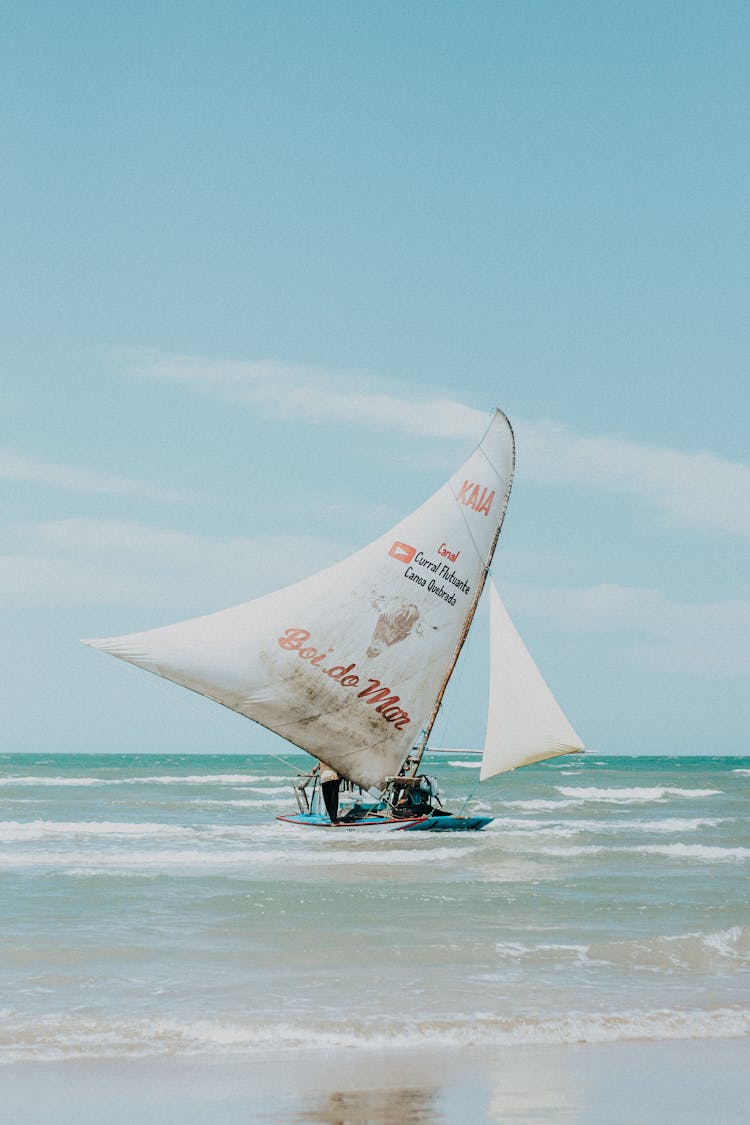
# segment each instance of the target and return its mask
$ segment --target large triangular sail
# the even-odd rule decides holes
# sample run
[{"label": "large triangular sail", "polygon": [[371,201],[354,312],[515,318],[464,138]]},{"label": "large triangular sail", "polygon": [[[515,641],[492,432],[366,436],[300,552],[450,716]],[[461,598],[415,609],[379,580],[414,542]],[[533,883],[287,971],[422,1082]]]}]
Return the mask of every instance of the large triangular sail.
[{"label": "large triangular sail", "polygon": [[374,542],[334,566],[279,591],[220,612],[144,632],[84,642],[206,696],[272,730],[364,787],[377,785],[398,771],[431,715],[477,605],[505,513],[513,475],[514,449],[512,430],[505,415],[496,410],[481,443],[462,467],[423,505]]},{"label": "large triangular sail", "polygon": [[480,777],[484,779],[505,771],[557,756],[582,750],[583,744],[562,711],[512,622],[494,584],[490,581],[490,648],[489,699],[486,735]]}]

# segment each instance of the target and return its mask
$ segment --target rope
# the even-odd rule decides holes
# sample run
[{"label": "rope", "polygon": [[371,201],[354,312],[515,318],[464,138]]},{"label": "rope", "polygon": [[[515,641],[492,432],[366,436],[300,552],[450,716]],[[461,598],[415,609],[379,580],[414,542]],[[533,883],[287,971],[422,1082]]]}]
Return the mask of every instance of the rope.
[{"label": "rope", "polygon": [[472,799],[477,788],[480,783],[480,778],[478,778],[474,786],[466,798],[465,802],[461,807],[459,811],[456,815],[458,816],[462,816],[470,801]]},{"label": "rope", "polygon": [[[267,754],[280,762],[296,773],[301,773],[300,768],[298,764],[294,765],[283,758],[278,754],[268,751]],[[251,757],[257,755],[247,754]]]}]

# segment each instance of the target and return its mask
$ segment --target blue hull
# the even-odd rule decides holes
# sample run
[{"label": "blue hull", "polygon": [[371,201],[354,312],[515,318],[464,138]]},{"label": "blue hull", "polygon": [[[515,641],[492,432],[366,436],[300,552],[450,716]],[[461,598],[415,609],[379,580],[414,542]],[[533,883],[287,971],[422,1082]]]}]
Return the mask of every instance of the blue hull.
[{"label": "blue hull", "polygon": [[494,817],[476,816],[462,816],[446,815],[444,816],[430,816],[415,822],[411,822],[404,826],[404,830],[452,832],[475,831],[480,830],[493,821]]},{"label": "blue hull", "polygon": [[397,831],[424,831],[459,832],[480,830],[492,821],[493,817],[473,816],[466,817],[449,815],[433,816],[425,816],[412,819],[395,818],[387,819],[381,816],[371,816],[358,819],[340,821],[338,825],[332,825],[327,815],[314,813],[297,813],[288,815],[281,815],[276,818],[283,823],[330,829],[337,832],[347,829],[382,828]]}]

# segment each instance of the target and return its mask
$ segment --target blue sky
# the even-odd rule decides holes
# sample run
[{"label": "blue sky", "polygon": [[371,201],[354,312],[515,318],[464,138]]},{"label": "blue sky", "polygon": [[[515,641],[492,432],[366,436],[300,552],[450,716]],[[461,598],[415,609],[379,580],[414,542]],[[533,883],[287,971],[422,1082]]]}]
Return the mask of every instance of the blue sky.
[{"label": "blue sky", "polygon": [[[470,452],[495,404],[509,414],[517,435],[517,474],[494,574],[517,625],[581,737],[602,752],[750,752],[750,487],[748,357],[750,9],[741,3],[68,3],[6,4],[2,46],[3,233],[0,460],[3,750],[231,751],[281,747],[271,735],[208,702],[78,645],[78,637],[130,632],[225,607],[304,576],[368,542],[429,495]],[[482,618],[436,734],[445,744],[478,746],[483,734]]]}]

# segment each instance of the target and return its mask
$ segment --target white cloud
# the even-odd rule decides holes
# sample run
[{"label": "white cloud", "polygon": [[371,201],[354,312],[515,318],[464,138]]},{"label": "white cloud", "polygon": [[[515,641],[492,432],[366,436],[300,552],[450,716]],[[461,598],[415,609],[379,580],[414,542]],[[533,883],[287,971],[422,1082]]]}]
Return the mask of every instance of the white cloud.
[{"label": "white cloud", "polygon": [[142,351],[124,355],[124,367],[130,373],[199,388],[228,399],[284,416],[295,414],[322,421],[383,426],[411,434],[456,439],[479,439],[489,415],[450,398],[410,398],[390,390],[384,390],[363,377],[332,373],[308,366],[282,363],[274,360],[238,361],[165,354]]},{"label": "white cloud", "polygon": [[21,553],[0,556],[0,600],[17,607],[21,605],[48,606],[98,604],[123,604],[160,603],[169,598],[174,587],[170,583],[136,573],[132,573],[76,558],[67,558]]},{"label": "white cloud", "polygon": [[685,674],[698,676],[747,677],[750,673],[750,599],[719,599],[711,601],[677,602],[655,589],[608,584],[582,588],[534,588],[510,584],[502,588],[514,618],[534,617],[559,627],[575,640],[576,634],[582,641],[586,635],[607,633],[619,643],[624,659],[669,675]]},{"label": "white cloud", "polygon": [[[750,465],[728,461],[706,451],[684,452],[664,447],[646,445],[611,436],[584,436],[552,421],[512,420],[517,435],[523,475],[543,485],[573,484],[634,496],[661,512],[669,520],[686,526],[750,536]],[[383,427],[426,437],[479,440],[488,414],[446,397],[426,398],[376,386],[374,381],[271,360],[252,362],[224,360],[141,351],[123,356],[125,368],[132,373],[202,389],[215,395],[284,416],[296,411],[308,418]]]},{"label": "white cloud", "polygon": [[209,612],[253,597],[296,580],[335,561],[346,552],[331,542],[313,537],[258,537],[216,541],[192,534],[150,527],[133,521],[72,518],[13,529],[20,551],[0,557],[0,599],[11,603],[72,604],[100,603],[153,605],[157,609],[165,604],[185,616],[190,613]]},{"label": "white cloud", "polygon": [[519,443],[523,447],[525,470],[536,480],[544,485],[574,483],[635,495],[658,508],[672,521],[686,525],[750,536],[750,465],[724,460],[709,452],[687,453],[667,448],[644,445],[607,436],[589,437],[577,435],[566,427],[549,421],[537,423],[520,422],[516,427]]},{"label": "white cloud", "polygon": [[503,590],[514,612],[542,618],[573,631],[600,631],[610,629],[622,631],[641,630],[646,622],[653,622],[656,615],[662,614],[666,603],[663,594],[653,589],[615,584],[602,584],[590,587],[532,587],[509,583],[503,585]]},{"label": "white cloud", "polygon": [[164,489],[146,482],[134,480],[125,477],[100,474],[68,465],[28,457],[11,450],[0,450],[0,479],[40,484],[56,488],[86,493],[132,495],[163,501],[181,501],[188,498],[183,494]]}]

